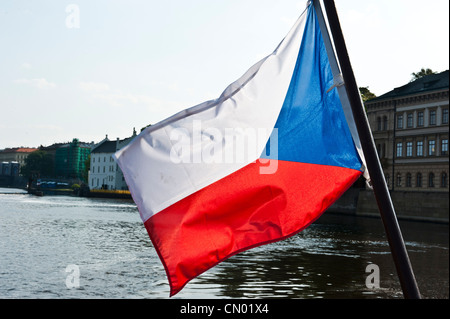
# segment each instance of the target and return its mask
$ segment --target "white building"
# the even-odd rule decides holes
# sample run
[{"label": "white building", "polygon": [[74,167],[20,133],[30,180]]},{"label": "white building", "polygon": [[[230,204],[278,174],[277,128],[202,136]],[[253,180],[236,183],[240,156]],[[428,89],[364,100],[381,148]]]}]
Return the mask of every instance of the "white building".
[{"label": "white building", "polygon": [[136,135],[136,131],[134,129],[131,137],[121,140],[118,137],[116,141],[110,141],[107,136],[100,142],[92,148],[91,152],[89,176],[89,189],[96,189],[121,190],[127,190],[128,188],[121,170],[113,158],[113,154],[128,144]]}]

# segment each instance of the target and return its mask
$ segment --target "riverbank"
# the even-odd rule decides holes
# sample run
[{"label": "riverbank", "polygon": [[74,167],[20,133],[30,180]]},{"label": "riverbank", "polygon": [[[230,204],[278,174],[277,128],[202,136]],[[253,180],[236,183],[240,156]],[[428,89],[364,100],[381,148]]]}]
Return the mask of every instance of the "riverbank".
[{"label": "riverbank", "polygon": [[130,192],[127,190],[99,190],[95,189],[97,190],[89,190],[89,192],[83,196],[85,197],[89,197],[106,198],[128,199],[132,199]]},{"label": "riverbank", "polygon": [[66,189],[60,189],[40,188],[22,189],[33,195],[39,196],[60,195],[68,196],[85,197],[101,198],[122,199],[132,199],[130,192],[126,190],[90,190],[87,188],[80,187],[82,188]]},{"label": "riverbank", "polygon": [[[390,193],[397,216],[398,220],[406,220],[449,224],[449,200],[448,193],[440,192],[399,192],[395,191]],[[373,191],[364,189],[351,188],[337,201],[330,207],[328,211],[336,213],[343,213],[358,216],[379,217],[380,215]]]},{"label": "riverbank", "polygon": [[59,195],[63,195],[68,196],[75,195],[73,189],[32,189],[27,192],[30,194],[38,196]]}]

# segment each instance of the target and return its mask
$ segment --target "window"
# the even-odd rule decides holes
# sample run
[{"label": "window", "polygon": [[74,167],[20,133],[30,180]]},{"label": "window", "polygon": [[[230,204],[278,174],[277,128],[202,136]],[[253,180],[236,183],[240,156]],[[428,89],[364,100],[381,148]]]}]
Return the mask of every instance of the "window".
[{"label": "window", "polygon": [[383,119],[383,130],[387,130],[388,128],[388,123],[387,116],[384,116]]},{"label": "window", "polygon": [[413,115],[412,113],[408,113],[407,118],[407,126],[408,128],[412,128],[413,126]]},{"label": "window", "polygon": [[377,117],[377,130],[380,131],[382,130],[382,126],[381,119],[380,117]]},{"label": "window", "polygon": [[407,142],[407,152],[406,156],[409,157],[413,156],[412,155],[413,149],[412,151],[413,147],[413,142]]},{"label": "window", "polygon": [[429,142],[429,146],[428,155],[430,156],[435,155],[435,142],[434,140],[430,140]]},{"label": "window", "polygon": [[446,188],[448,184],[447,173],[443,172],[441,175],[441,187]]},{"label": "window", "polygon": [[422,187],[422,174],[420,173],[418,173],[416,177],[416,187]]},{"label": "window", "polygon": [[448,109],[443,109],[442,112],[442,124],[446,124],[450,123],[448,121]]},{"label": "window", "polygon": [[429,117],[430,115],[429,121],[429,125],[436,125],[436,111],[434,110],[430,110]]},{"label": "window", "polygon": [[423,156],[423,141],[418,141],[417,144],[416,155],[419,156]]},{"label": "window", "polygon": [[429,173],[429,179],[428,186],[430,187],[434,187],[434,173]]},{"label": "window", "polygon": [[412,177],[410,173],[407,173],[406,178],[406,187],[411,187],[412,185]]},{"label": "window", "polygon": [[443,139],[441,142],[441,155],[448,155],[448,139]]},{"label": "window", "polygon": [[420,127],[424,125],[424,113],[425,112],[422,111],[418,112],[417,125],[418,126]]},{"label": "window", "polygon": [[402,143],[397,143],[397,149],[396,156],[398,157],[402,157]]},{"label": "window", "polygon": [[397,127],[398,129],[402,129],[403,127],[403,115],[398,115],[397,118]]},{"label": "window", "polygon": [[396,186],[401,187],[401,175],[402,174],[398,173],[396,179]]}]

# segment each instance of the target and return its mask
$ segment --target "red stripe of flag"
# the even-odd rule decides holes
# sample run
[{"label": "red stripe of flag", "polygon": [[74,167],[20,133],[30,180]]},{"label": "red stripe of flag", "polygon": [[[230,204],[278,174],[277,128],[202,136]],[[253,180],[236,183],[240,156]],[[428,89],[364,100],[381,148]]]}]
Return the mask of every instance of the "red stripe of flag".
[{"label": "red stripe of flag", "polygon": [[340,167],[283,161],[278,161],[277,173],[270,175],[260,174],[260,167],[267,165],[257,161],[183,199],[153,216],[145,222],[145,226],[164,266],[170,282],[172,296],[181,290],[187,282],[234,254],[254,247],[284,239],[298,233],[313,222],[347,190],[361,175],[361,171]]}]

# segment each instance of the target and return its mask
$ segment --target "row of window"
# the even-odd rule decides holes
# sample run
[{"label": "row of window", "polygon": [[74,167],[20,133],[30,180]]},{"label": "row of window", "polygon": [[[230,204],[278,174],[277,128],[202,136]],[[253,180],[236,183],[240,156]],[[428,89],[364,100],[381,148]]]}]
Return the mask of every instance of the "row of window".
[{"label": "row of window", "polygon": [[[92,178],[92,182],[91,186],[95,186],[95,183],[97,187],[100,186],[100,179],[98,178]],[[103,178],[102,182],[104,183],[108,182],[112,182],[114,181],[114,177],[112,176],[108,176],[107,181]]]},{"label": "row of window", "polygon": [[[109,156],[109,161],[111,162],[115,161],[114,160],[112,156]],[[93,156],[92,159],[93,163],[97,162],[96,161],[96,157]],[[103,158],[103,162],[107,162],[106,161],[107,156],[104,156]],[[99,162],[101,162],[101,157],[98,157],[97,160]]]},{"label": "row of window", "polygon": [[[446,172],[442,172],[440,175],[440,180],[438,181],[434,173],[432,172],[428,174],[427,186],[430,188],[439,187],[444,188],[448,188],[448,176]],[[414,176],[410,173],[406,173],[405,180],[405,187],[413,187],[420,188],[424,187],[424,177],[422,173],[418,173]],[[396,176],[395,184],[398,188],[403,186],[403,177],[401,173],[398,173]],[[389,186],[390,179],[389,175],[386,175],[386,179]]]},{"label": "row of window", "polygon": [[[377,120],[377,130],[380,131],[384,130],[388,130],[388,121],[387,116],[382,117],[384,118],[378,117]],[[417,111],[416,126],[419,127],[425,127],[425,120],[424,111]],[[437,110],[429,110],[428,125],[437,125]],[[441,124],[449,124],[449,119],[448,108],[446,108],[441,110]],[[407,113],[406,118],[406,128],[414,128],[414,113]],[[405,128],[404,125],[404,115],[398,113],[396,123],[396,128],[401,129]]]},{"label": "row of window", "polygon": [[[100,179],[98,178],[92,178],[90,187],[94,188],[109,189],[115,189],[116,186],[111,182],[114,182],[114,176],[108,176],[107,181],[104,177],[101,182],[103,184],[100,184]],[[122,186],[122,190],[124,190],[128,189],[126,185],[124,186]],[[124,178],[122,175],[122,182],[124,182]],[[107,182],[112,183],[112,185],[108,185]]]},{"label": "row of window", "polygon": [[[429,125],[436,125],[437,123],[436,114],[437,110],[429,110],[428,126]],[[424,111],[418,111],[417,114],[417,127],[422,127],[425,125],[424,116]],[[413,128],[414,117],[413,113],[409,113],[407,114],[406,123],[406,128]],[[403,115],[398,113],[397,118],[397,129],[402,129],[404,128]],[[442,114],[442,124],[448,124],[448,109],[443,109],[441,110]]]},{"label": "row of window", "polygon": [[[93,165],[90,172],[95,173],[95,167],[97,167],[97,173],[100,173],[100,167],[102,166],[95,166]],[[112,165],[108,166],[108,171],[110,172],[114,172],[115,170],[114,171],[114,166],[117,166],[117,163],[116,165]],[[107,172],[106,171],[106,166],[103,166],[103,173]],[[118,168],[117,169],[118,171]]]},{"label": "row of window", "polygon": [[[437,155],[436,142],[435,140],[428,140],[428,149],[427,156],[433,156]],[[424,149],[424,141],[417,141],[415,149],[415,156],[421,157],[425,156]],[[448,139],[441,139],[440,155],[448,155]],[[396,157],[404,157],[404,142],[398,142],[396,146]],[[413,149],[413,142],[406,142],[406,157],[410,157],[414,156]]]}]

